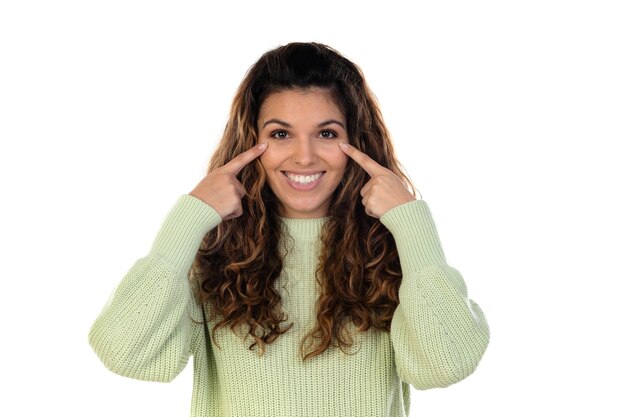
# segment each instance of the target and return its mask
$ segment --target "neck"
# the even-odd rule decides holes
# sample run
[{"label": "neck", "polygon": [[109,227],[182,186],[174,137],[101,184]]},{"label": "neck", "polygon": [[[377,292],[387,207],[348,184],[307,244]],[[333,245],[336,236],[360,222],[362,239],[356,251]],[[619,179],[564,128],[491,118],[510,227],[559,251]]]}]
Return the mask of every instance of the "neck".
[{"label": "neck", "polygon": [[288,218],[280,217],[281,224],[283,225],[283,230],[296,240],[315,240],[319,239],[323,225],[327,222],[330,217],[312,218],[308,219],[292,218]]}]

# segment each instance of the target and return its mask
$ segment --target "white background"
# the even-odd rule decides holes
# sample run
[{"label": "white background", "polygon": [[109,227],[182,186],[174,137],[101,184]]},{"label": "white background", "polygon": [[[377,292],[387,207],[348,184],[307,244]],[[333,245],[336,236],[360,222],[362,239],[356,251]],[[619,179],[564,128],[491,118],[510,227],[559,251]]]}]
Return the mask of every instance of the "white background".
[{"label": "white background", "polygon": [[1,416],[188,416],[191,394],[191,365],[170,385],[135,381],[112,374],[99,361],[86,341],[89,328],[115,286],[134,262],[146,254],[165,215],[182,193],[188,193],[199,182],[225,123],[231,99],[246,70],[265,51],[291,41],[319,41],[331,45],[360,65],[378,98],[401,161],[432,210],[449,264],[462,272],[472,298],[481,305],[489,321],[493,339],[476,373],[448,389],[412,391],[411,416],[625,415],[623,399],[625,361],[623,292],[626,222],[624,151],[619,147],[626,138],[626,16],[618,1],[440,1],[406,3],[320,1],[310,2],[146,2],[128,1],[4,1],[0,7],[0,177],[3,202],[0,206],[2,395]]}]

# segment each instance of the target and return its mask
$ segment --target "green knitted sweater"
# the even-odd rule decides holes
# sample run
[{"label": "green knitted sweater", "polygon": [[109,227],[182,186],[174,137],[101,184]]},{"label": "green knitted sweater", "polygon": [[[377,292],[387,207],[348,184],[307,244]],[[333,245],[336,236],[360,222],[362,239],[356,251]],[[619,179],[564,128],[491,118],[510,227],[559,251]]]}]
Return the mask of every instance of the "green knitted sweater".
[{"label": "green knitted sweater", "polygon": [[326,219],[282,219],[285,232],[293,238],[292,247],[285,254],[283,271],[277,283],[282,299],[283,309],[294,326],[266,348],[264,356],[248,348],[252,340],[249,336],[245,340],[227,326],[216,333],[217,345],[211,340],[211,349],[207,358],[201,311],[195,299],[187,276],[203,236],[222,221],[209,204],[184,193],[167,215],[147,256],[138,259],[123,278],[90,330],[89,341],[101,361],[113,372],[136,379],[165,382],[173,380],[193,357],[194,377],[191,410],[191,417],[349,417],[397,417],[409,415],[410,395],[409,384],[418,389],[444,387],[462,380],[474,371],[488,344],[489,328],[480,307],[469,298],[461,273],[447,264],[429,208],[424,200],[411,201],[389,210],[380,220],[392,233],[398,249],[403,276],[399,292],[400,303],[393,316],[390,333],[372,329],[354,336],[354,347],[343,353],[340,348],[332,348],[302,363],[299,348],[301,339],[314,324],[317,287],[315,273],[321,227]]}]

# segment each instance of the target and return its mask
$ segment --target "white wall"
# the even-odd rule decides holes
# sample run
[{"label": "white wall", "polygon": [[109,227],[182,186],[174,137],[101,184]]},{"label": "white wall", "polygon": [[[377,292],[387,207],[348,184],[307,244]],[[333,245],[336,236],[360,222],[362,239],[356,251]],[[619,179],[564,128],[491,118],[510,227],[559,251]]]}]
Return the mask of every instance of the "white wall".
[{"label": "white wall", "polygon": [[626,369],[622,355],[624,258],[625,243],[624,152],[617,145],[626,139],[625,14],[618,1],[439,1],[417,3],[365,2],[349,7],[338,1],[294,2],[227,2],[57,1],[7,1],[0,5],[0,175],[3,198],[0,207],[2,379],[6,382],[0,415],[188,416],[191,390],[191,365],[171,384],[146,383],[119,377],[106,370],[87,344],[87,331],[114,287],[136,259],[145,255],[164,217],[180,194],[189,192],[200,179],[216,140],[221,134],[233,93],[248,67],[266,50],[291,41],[320,41],[333,46],[360,65],[378,97],[402,162],[432,210],[449,263],[463,273],[471,295],[484,309],[492,330],[492,343],[474,376],[445,390],[412,391],[412,416],[491,415],[624,415],[624,403],[618,401]]}]

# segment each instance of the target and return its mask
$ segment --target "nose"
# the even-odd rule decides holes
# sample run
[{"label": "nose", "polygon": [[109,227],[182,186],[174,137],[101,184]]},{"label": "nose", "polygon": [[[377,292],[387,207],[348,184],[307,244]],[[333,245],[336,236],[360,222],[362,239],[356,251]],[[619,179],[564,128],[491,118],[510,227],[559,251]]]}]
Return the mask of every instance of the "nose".
[{"label": "nose", "polygon": [[310,165],[316,162],[317,156],[314,144],[312,140],[306,139],[301,139],[294,142],[293,159],[296,164],[301,166],[305,166]]}]

